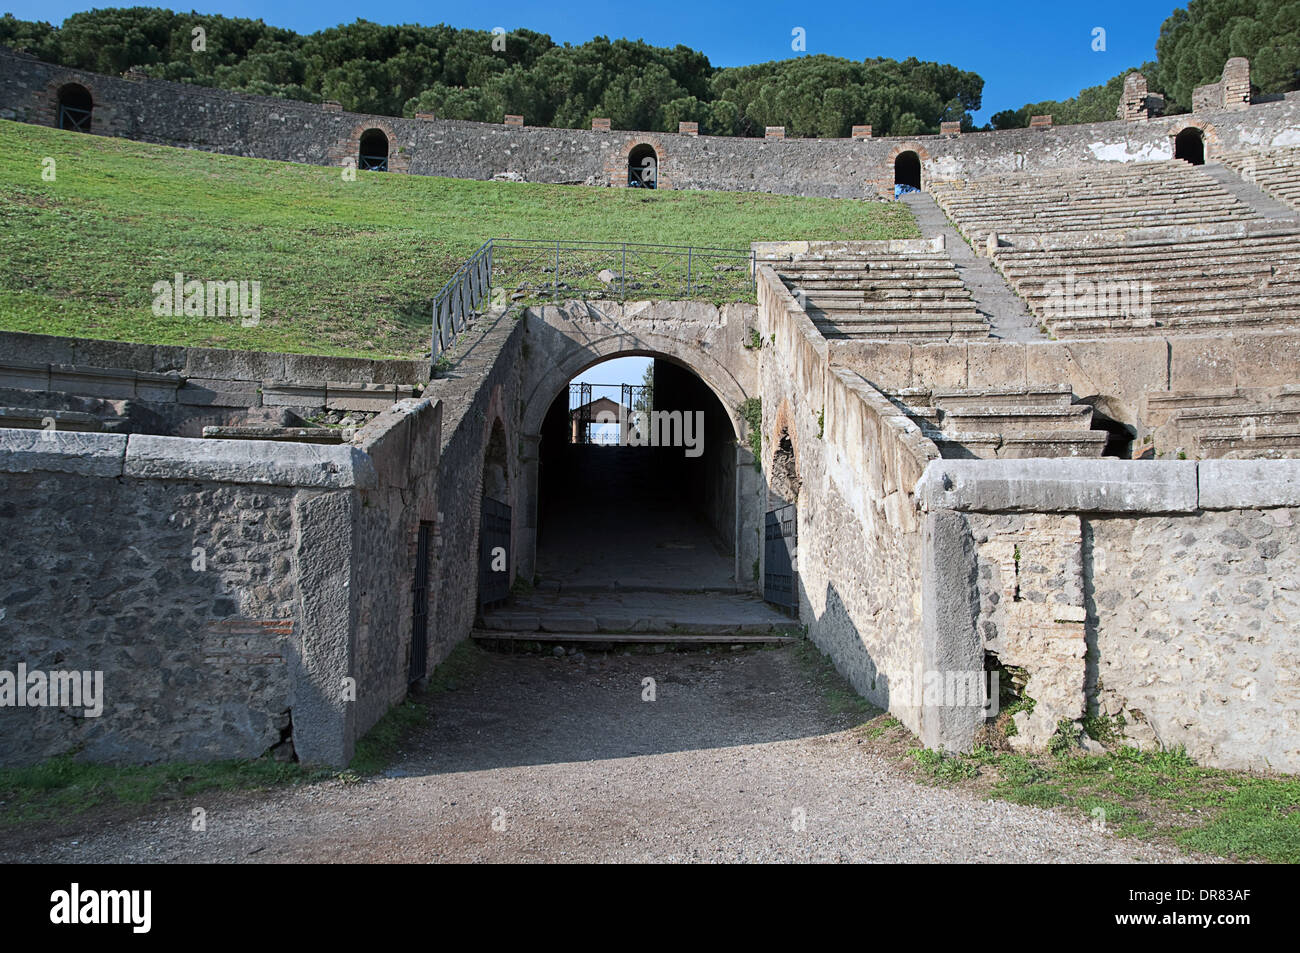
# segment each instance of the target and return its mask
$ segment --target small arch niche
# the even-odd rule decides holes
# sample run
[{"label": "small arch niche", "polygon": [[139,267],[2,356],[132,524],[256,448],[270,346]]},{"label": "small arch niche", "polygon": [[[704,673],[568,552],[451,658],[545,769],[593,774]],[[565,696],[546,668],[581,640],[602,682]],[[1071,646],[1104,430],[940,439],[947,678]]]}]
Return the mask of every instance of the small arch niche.
[{"label": "small arch niche", "polygon": [[633,148],[628,157],[628,187],[656,189],[658,185],[658,163],[657,154],[652,146],[643,143]]},{"label": "small arch niche", "polygon": [[69,83],[60,88],[57,95],[57,120],[58,128],[66,130],[87,133],[91,132],[91,120],[93,109],[93,100],[89,91],[82,85],[75,83]]},{"label": "small arch niche", "polygon": [[361,135],[359,145],[358,169],[366,171],[388,172],[389,142],[387,135],[380,129],[368,129]]},{"label": "small arch niche", "polygon": [[897,156],[894,163],[894,185],[904,185],[919,190],[921,189],[921,163],[919,155],[914,151],[904,151]]},{"label": "small arch niche", "polygon": [[1179,132],[1175,138],[1174,151],[1174,157],[1185,161],[1193,165],[1203,165],[1205,161],[1205,146],[1203,132],[1195,127],[1188,127]]}]

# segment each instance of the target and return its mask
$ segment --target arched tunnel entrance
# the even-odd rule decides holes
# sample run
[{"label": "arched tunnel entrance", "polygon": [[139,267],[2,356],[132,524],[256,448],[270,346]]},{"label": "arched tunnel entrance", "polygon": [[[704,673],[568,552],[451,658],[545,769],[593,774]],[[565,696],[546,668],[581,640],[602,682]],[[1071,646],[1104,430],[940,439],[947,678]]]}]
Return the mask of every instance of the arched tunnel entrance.
[{"label": "arched tunnel entrance", "polygon": [[734,589],[736,532],[736,435],[731,417],[707,384],[687,368],[663,358],[623,358],[597,364],[578,375],[551,403],[541,430],[538,457],[537,548],[536,577],[543,586],[560,588],[689,589]]}]

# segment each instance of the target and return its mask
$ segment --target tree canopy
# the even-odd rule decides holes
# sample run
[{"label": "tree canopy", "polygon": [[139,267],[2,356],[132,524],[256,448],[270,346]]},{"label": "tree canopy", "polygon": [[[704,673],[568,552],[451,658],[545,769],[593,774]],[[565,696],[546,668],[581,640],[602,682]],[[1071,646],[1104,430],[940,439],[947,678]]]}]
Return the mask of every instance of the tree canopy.
[{"label": "tree canopy", "polygon": [[[1150,90],[1164,94],[1168,112],[1190,112],[1194,87],[1219,81],[1226,60],[1242,55],[1250,60],[1252,84],[1262,93],[1282,93],[1300,88],[1300,0],[1191,0],[1186,9],[1178,8],[1163,23],[1155,44],[1157,59],[1135,68],[1146,76]],[[1027,127],[1031,115],[1052,114],[1054,124],[1070,124],[1114,119],[1126,75],[1133,70],[1126,70],[1104,84],[1085,89],[1071,99],[1028,104],[1017,110],[1004,110],[991,116],[992,128]]]},{"label": "tree canopy", "polygon": [[[697,121],[703,134],[762,136],[765,125],[784,125],[788,136],[847,136],[853,124],[870,123],[878,135],[937,133],[940,122],[956,120],[971,129],[971,111],[980,108],[983,80],[977,74],[939,63],[875,58],[859,61],[818,54],[736,68],[714,68],[704,54],[685,46],[655,47],[643,42],[597,37],[580,45],[557,44],[547,35],[523,29],[501,35],[446,26],[382,25],[361,20],[304,36],[254,20],[136,7],[74,13],[60,26],[0,17],[0,43],[66,66],[114,75],[135,67],[157,78],[306,101],[335,100],[351,111],[408,116],[424,110],[443,118],[500,122],[505,113],[523,114],[529,124],[585,129],[593,117],[609,117],[614,128],[676,132],[678,121]],[[203,51],[195,50],[191,31],[198,26],[205,31]]]}]

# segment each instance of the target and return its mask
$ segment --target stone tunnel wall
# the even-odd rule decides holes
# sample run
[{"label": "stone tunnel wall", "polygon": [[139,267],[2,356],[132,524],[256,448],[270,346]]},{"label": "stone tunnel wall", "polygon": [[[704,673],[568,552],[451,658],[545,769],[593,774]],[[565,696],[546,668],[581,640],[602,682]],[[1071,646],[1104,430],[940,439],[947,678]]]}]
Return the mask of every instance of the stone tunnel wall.
[{"label": "stone tunnel wall", "polygon": [[[971,177],[1021,170],[1065,168],[1093,162],[1159,160],[1173,157],[1173,137],[1194,120],[1188,116],[943,136],[834,140],[766,139],[520,127],[449,120],[396,118],[348,113],[317,105],[163,81],[112,77],[67,69],[0,47],[0,118],[52,126],[57,89],[66,82],[82,83],[94,96],[93,133],[235,155],[335,166],[357,155],[360,136],[366,129],[381,128],[390,139],[390,166],[396,171],[474,179],[512,172],[530,181],[596,185],[626,185],[627,154],[641,142],[655,146],[662,187],[863,198],[892,195],[894,158],[903,151],[916,151],[921,158],[923,180]],[[1196,114],[1195,121],[1212,125],[1211,150],[1240,151],[1300,144],[1300,98],[1293,96],[1241,110],[1218,109]]]},{"label": "stone tunnel wall", "polygon": [[[941,522],[954,550],[968,554],[958,567],[926,564],[926,574],[955,573],[976,580],[975,597],[955,591],[946,620],[930,637],[966,652],[972,665],[988,655],[1028,676],[1024,689],[1034,708],[1015,714],[1012,747],[1041,748],[1063,720],[1078,724],[1085,715],[1104,716],[1124,741],[1146,749],[1183,747],[1198,764],[1225,768],[1300,772],[1300,461],[1207,461],[1133,462],[1096,460],[942,461],[931,464],[916,492],[929,521]],[[948,721],[936,744],[955,749],[969,748],[980,719]]]},{"label": "stone tunnel wall", "polygon": [[894,714],[915,732],[922,731],[922,712],[913,685],[924,658],[921,566],[924,539],[912,489],[929,459],[938,458],[938,449],[859,376],[828,364],[826,343],[780,279],[765,265],[759,276],[764,469],[769,473],[783,433],[790,437],[801,487],[796,500],[798,521],[797,556],[799,615],[813,640],[864,697]]}]

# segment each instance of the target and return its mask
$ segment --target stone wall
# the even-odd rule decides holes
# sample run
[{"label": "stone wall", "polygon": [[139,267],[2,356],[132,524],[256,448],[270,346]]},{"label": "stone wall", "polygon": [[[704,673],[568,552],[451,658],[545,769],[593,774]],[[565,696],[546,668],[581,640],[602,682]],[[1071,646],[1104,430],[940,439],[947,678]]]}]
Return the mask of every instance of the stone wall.
[{"label": "stone wall", "polygon": [[438,453],[436,534],[434,551],[429,656],[429,670],[470,634],[478,610],[479,532],[485,452],[495,424],[504,429],[507,454],[505,502],[512,507],[511,582],[516,578],[524,496],[520,471],[523,464],[520,428],[524,325],[516,313],[495,311],[450,352],[451,367],[447,374],[431,381],[426,394],[442,402],[442,437]]},{"label": "stone wall", "polygon": [[[1098,161],[1145,161],[1173,158],[1173,137],[1190,123],[1187,116],[944,136],[853,138],[838,140],[760,139],[621,131],[609,132],[359,115],[305,103],[239,94],[187,84],[108,77],[62,68],[0,48],[0,118],[51,125],[57,89],[66,82],[83,83],[94,95],[94,133],[235,155],[335,166],[356,157],[362,132],[377,127],[388,135],[391,168],[412,173],[484,180],[508,173],[538,182],[625,186],[629,153],[641,143],[655,147],[661,188],[753,191],[837,197],[878,198],[892,196],[894,158],[904,151],[915,151],[921,157],[923,182],[1026,170],[1066,168]],[[1300,100],[1293,97],[1240,110],[1218,109],[1207,111],[1223,151],[1244,151],[1300,144]]]},{"label": "stone wall", "polygon": [[[942,624],[926,636],[965,653],[969,666],[994,658],[1029,675],[1024,695],[1034,700],[1033,710],[1016,713],[1012,746],[1035,749],[1045,745],[1061,720],[1078,724],[1086,713],[1116,719],[1120,737],[1139,747],[1184,748],[1200,763],[1220,767],[1300,771],[1300,734],[1296,733],[1300,678],[1300,536],[1300,464],[1295,461],[1128,462],[1095,460],[941,461],[930,464],[916,491],[927,520],[942,522],[948,553],[965,553],[955,571],[951,563],[922,565],[924,574],[960,572],[975,581],[976,600],[955,592]],[[937,745],[968,749],[981,720],[973,715],[947,722]]]},{"label": "stone wall", "polygon": [[799,615],[810,636],[862,696],[889,710],[918,734],[922,729],[922,712],[912,689],[915,672],[925,661],[920,567],[925,536],[912,491],[928,460],[938,458],[938,449],[860,376],[828,364],[826,343],[798,303],[767,265],[759,268],[760,333],[765,343],[760,353],[763,402],[763,466],[770,477],[782,435],[791,438],[800,487],[796,501],[798,520],[797,560]]},{"label": "stone wall", "polygon": [[344,678],[350,674],[352,543],[359,488],[374,481],[370,459],[353,448],[199,440],[159,436],[0,430],[0,506],[6,571],[0,581],[5,669],[103,671],[105,709],[97,719],[51,708],[0,707],[0,763],[23,763],[71,751],[89,759],[123,762],[256,757],[289,737],[301,760],[345,765],[358,727],[344,696]]},{"label": "stone wall", "polygon": [[933,344],[859,341],[834,341],[829,344],[829,363],[856,371],[881,390],[891,391],[906,388],[979,388],[1071,384],[1075,397],[1093,404],[1107,416],[1132,427],[1138,445],[1165,420],[1150,404],[1161,395],[1195,392],[1224,392],[1252,388],[1279,388],[1295,384],[1300,358],[1300,334],[1289,332],[1238,332],[1211,336],[1123,338],[1025,342],[981,341]]}]

